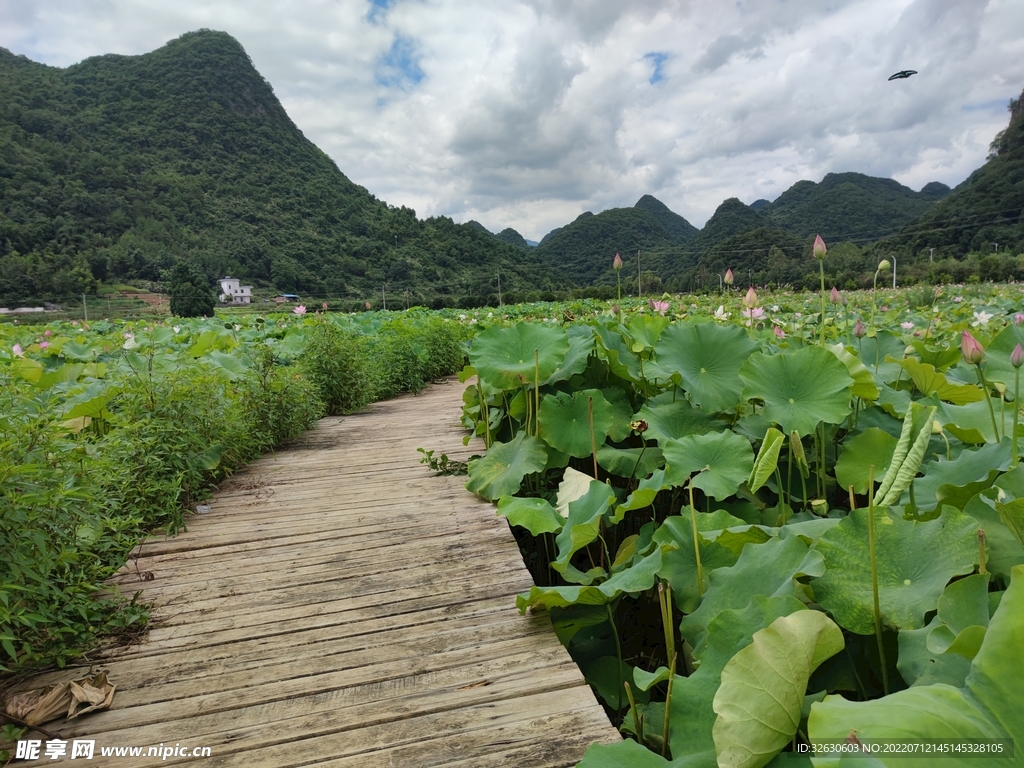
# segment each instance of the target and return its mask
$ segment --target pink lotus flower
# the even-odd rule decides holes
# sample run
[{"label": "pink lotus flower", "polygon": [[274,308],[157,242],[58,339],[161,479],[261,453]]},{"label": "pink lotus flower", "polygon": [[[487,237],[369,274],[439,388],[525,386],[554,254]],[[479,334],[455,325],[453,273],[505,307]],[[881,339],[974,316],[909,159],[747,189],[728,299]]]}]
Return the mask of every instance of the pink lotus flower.
[{"label": "pink lotus flower", "polygon": [[48,329],[44,331],[44,336],[48,338],[52,336],[52,331]]},{"label": "pink lotus flower", "polygon": [[862,320],[858,318],[853,331],[853,335],[858,339],[863,338],[866,334],[866,330]]},{"label": "pink lotus flower", "polygon": [[764,316],[764,308],[756,307],[744,309],[742,315],[748,318],[746,325],[751,326],[753,322],[760,319]]},{"label": "pink lotus flower", "polygon": [[821,260],[825,257],[827,250],[826,246],[821,236],[817,234],[813,246],[813,254],[816,259]]},{"label": "pink lotus flower", "polygon": [[24,357],[24,353],[22,348],[19,343],[15,343],[12,348],[12,352],[15,357]]},{"label": "pink lotus flower", "polygon": [[661,315],[665,315],[670,307],[669,302],[663,301],[656,301],[652,299],[649,303],[650,309],[657,312]]},{"label": "pink lotus flower", "polygon": [[756,306],[758,300],[757,295],[753,288],[754,287],[750,287],[744,298],[742,302],[744,306],[750,309]]},{"label": "pink lotus flower", "polygon": [[1010,356],[1011,363],[1015,368],[1019,368],[1024,362],[1024,349],[1019,342],[1015,347]]},{"label": "pink lotus flower", "polygon": [[783,339],[787,336],[781,326],[773,326],[773,332],[776,337],[780,339]]},{"label": "pink lotus flower", "polygon": [[905,321],[900,324],[902,329],[907,330],[912,330],[914,327],[914,323],[909,321]]},{"label": "pink lotus flower", "polygon": [[1024,320],[1024,313],[1016,313],[1014,316],[1014,321],[1015,325],[1019,326]]},{"label": "pink lotus flower", "polygon": [[613,260],[613,270],[617,271],[621,270],[623,266],[623,262],[619,254],[616,253]]},{"label": "pink lotus flower", "polygon": [[370,310],[371,308],[371,303],[367,301],[366,303],[365,301],[365,308],[366,310]]},{"label": "pink lotus flower", "polygon": [[45,341],[43,341],[39,343],[39,346],[42,351],[43,350],[47,349],[49,346],[49,342]]},{"label": "pink lotus flower", "polygon": [[831,303],[838,304],[842,301],[842,297],[840,293],[836,287],[832,287],[831,294]]},{"label": "pink lotus flower", "polygon": [[962,334],[961,347],[963,358],[967,363],[977,365],[984,359],[985,353],[984,348],[977,339],[972,336],[966,329]]},{"label": "pink lotus flower", "polygon": [[731,269],[727,269],[727,270],[724,276],[723,281],[726,285],[732,285],[734,282],[734,275]]},{"label": "pink lotus flower", "polygon": [[299,305],[293,308],[293,313],[299,316],[305,315],[307,311],[305,305]]}]

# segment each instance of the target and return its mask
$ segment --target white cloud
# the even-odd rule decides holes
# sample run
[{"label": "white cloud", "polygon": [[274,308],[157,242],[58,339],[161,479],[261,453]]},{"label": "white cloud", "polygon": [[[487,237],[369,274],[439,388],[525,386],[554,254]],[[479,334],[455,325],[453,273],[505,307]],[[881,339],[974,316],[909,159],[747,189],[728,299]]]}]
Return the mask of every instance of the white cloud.
[{"label": "white cloud", "polygon": [[[615,0],[513,0],[467,3],[456,0],[293,0],[179,0],[173,4],[154,0],[0,0],[0,46],[60,67],[101,53],[141,54],[200,26],[223,30],[238,38],[298,126],[352,179],[389,203],[414,207],[419,214],[478,220],[495,231],[511,225],[533,240],[585,211],[632,204],[643,194],[651,193],[699,226],[726,197],[772,199],[800,178],[819,180],[827,172],[856,171],[894,178],[917,189],[932,179],[955,185],[984,161],[989,140],[1006,124],[1005,103],[1024,86],[1024,7],[1018,0],[855,0],[721,3],[717,0],[619,2]],[[888,75],[904,67],[919,70],[912,79],[888,82]]]}]

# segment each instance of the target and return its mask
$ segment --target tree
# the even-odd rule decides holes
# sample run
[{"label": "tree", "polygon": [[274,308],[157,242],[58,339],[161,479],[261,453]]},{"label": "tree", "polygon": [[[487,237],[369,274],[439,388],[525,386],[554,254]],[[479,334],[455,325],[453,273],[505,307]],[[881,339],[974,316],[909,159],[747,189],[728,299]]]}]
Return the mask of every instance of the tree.
[{"label": "tree", "polygon": [[212,316],[215,302],[215,298],[206,278],[194,263],[180,260],[170,271],[167,278],[170,295],[170,310],[173,315],[184,317]]}]

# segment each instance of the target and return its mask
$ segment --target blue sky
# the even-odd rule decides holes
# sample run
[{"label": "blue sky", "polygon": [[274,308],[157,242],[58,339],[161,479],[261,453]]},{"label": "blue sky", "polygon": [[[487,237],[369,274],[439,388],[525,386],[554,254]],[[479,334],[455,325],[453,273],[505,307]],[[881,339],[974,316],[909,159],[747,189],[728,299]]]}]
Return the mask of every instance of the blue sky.
[{"label": "blue sky", "polygon": [[[192,29],[224,29],[239,40],[301,130],[335,160],[342,172],[390,204],[411,206],[420,216],[447,215],[459,222],[474,218],[496,232],[509,225],[535,240],[583,212],[631,204],[651,193],[699,227],[727,197],[772,199],[801,178],[819,181],[828,172],[854,171],[893,178],[916,189],[935,179],[954,186],[984,162],[990,140],[1007,123],[1006,103],[1024,89],[1024,3],[1019,0],[745,0],[632,0],[245,0],[0,0],[0,47],[60,67],[103,53],[143,54]],[[889,82],[887,76],[904,68],[919,70],[911,79]]]}]

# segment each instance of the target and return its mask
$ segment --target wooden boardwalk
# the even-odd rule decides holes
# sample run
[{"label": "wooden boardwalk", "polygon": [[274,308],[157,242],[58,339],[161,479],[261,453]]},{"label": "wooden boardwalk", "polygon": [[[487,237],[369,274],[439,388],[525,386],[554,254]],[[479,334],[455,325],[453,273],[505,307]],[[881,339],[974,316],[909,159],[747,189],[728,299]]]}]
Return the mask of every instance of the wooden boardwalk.
[{"label": "wooden boardwalk", "polygon": [[[154,603],[153,626],[144,643],[113,653],[96,665],[118,686],[112,710],[87,715],[57,729],[62,738],[95,739],[94,765],[301,766],[411,767],[571,766],[581,757],[589,743],[620,738],[543,616],[521,617],[513,597],[533,584],[505,521],[463,489],[464,478],[436,477],[419,462],[418,446],[466,458],[458,422],[463,386],[454,381],[375,405],[364,414],[323,420],[292,448],[258,460],[227,482],[211,501],[211,512],[190,518],[187,534],[147,541],[120,581],[126,593],[142,588],[144,600]],[[100,747],[162,745],[210,746],[208,758],[101,758]],[[84,677],[81,669],[51,679]]]}]

